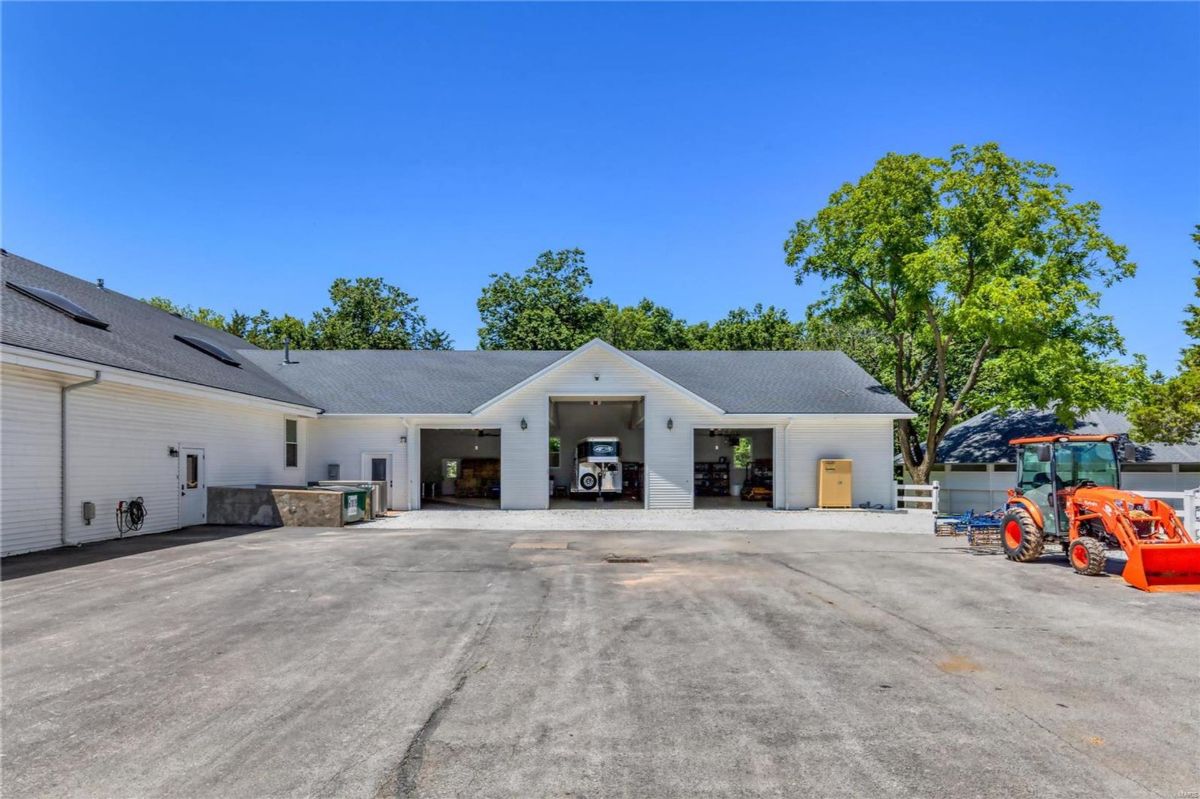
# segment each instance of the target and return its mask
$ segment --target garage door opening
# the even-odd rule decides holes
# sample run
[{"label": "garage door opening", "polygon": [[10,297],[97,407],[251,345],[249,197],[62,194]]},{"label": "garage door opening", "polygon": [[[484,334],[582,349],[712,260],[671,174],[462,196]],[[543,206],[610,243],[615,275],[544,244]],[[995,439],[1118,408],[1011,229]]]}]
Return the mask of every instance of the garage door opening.
[{"label": "garage door opening", "polygon": [[644,399],[639,396],[605,396],[597,397],[549,398],[549,449],[548,453],[550,508],[639,509],[645,507],[644,430]]},{"label": "garage door opening", "polygon": [[695,429],[693,442],[694,464],[694,507],[698,509],[715,508],[769,508],[773,506],[773,455],[774,431],[769,428],[757,429]]},{"label": "garage door opening", "polygon": [[435,429],[421,428],[421,507],[429,509],[497,509],[501,508],[501,431],[497,429]]}]

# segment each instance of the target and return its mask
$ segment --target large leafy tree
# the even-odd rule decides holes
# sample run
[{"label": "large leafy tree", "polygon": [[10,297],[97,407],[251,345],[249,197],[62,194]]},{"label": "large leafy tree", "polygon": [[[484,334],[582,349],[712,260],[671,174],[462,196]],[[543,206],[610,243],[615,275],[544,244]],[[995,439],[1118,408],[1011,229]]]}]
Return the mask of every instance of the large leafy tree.
[{"label": "large leafy tree", "polygon": [[927,482],[939,443],[951,427],[977,406],[1021,407],[1054,405],[1064,422],[1087,410],[1126,404],[1138,367],[1120,365],[1109,356],[1122,351],[1122,341],[1111,317],[1098,313],[1100,289],[1135,274],[1125,249],[1101,230],[1097,203],[1071,201],[1071,188],[1059,182],[1053,166],[1014,159],[992,142],[973,148],[955,146],[947,159],[889,153],[858,181],[841,186],[814,217],[799,220],[785,244],[786,259],[799,282],[816,277],[828,283],[823,299],[810,308],[810,317],[832,327],[870,329],[873,375],[918,413],[918,419],[899,421],[897,433],[905,467],[918,481]]},{"label": "large leafy tree", "polygon": [[572,349],[596,337],[621,349],[638,350],[715,349],[794,349],[803,347],[802,325],[790,320],[785,310],[757,305],[751,311],[740,307],[712,324],[706,322],[690,325],[667,308],[646,298],[631,306],[621,306],[606,298],[591,299],[587,292],[593,283],[581,249],[543,252],[532,267],[519,275],[494,273],[477,302],[483,324],[479,331],[481,349]]},{"label": "large leafy tree", "polygon": [[578,249],[542,252],[537,258],[535,264],[520,275],[507,273],[491,275],[491,283],[484,287],[477,304],[482,323],[479,333],[481,349],[538,350],[572,350],[596,335],[605,308],[585,295],[592,282],[583,251]]},{"label": "large leafy tree", "polygon": [[[1187,305],[1184,329],[1193,342],[1183,350],[1179,374],[1169,379],[1160,379],[1149,385],[1136,403],[1130,415],[1133,423],[1131,434],[1136,440],[1176,443],[1194,442],[1200,438],[1200,258],[1192,261],[1198,272],[1193,278],[1197,302]],[[1192,239],[1200,247],[1200,225],[1196,225]]]},{"label": "large leafy tree", "polygon": [[692,338],[698,348],[716,350],[788,350],[805,348],[802,325],[791,320],[786,310],[770,306],[765,308],[757,303],[752,309],[738,308],[731,310],[725,317],[710,324],[702,322],[692,327]]},{"label": "large leafy tree", "polygon": [[635,305],[621,307],[607,300],[598,301],[602,312],[595,335],[618,348],[629,350],[673,350],[690,348],[692,340],[687,323],[676,316],[667,308],[644,298]]},{"label": "large leafy tree", "polygon": [[314,314],[311,324],[313,337],[323,349],[421,349],[432,341],[442,342],[445,334],[434,330],[435,337],[431,339],[426,318],[418,311],[416,298],[377,277],[362,277],[355,279],[337,278],[329,289],[331,305]]}]

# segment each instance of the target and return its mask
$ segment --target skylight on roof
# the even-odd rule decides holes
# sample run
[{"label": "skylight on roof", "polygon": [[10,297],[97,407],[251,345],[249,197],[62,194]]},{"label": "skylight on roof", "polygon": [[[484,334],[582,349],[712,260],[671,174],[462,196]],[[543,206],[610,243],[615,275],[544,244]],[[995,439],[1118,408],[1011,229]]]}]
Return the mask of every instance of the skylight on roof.
[{"label": "skylight on roof", "polygon": [[223,349],[212,342],[202,338],[176,334],[175,339],[192,347],[222,362],[235,367],[240,367],[240,362],[236,360],[233,356]]},{"label": "skylight on roof", "polygon": [[103,321],[72,301],[54,292],[44,289],[28,286],[6,281],[6,285],[13,290],[69,317],[80,323],[101,329],[108,329],[109,323]]}]

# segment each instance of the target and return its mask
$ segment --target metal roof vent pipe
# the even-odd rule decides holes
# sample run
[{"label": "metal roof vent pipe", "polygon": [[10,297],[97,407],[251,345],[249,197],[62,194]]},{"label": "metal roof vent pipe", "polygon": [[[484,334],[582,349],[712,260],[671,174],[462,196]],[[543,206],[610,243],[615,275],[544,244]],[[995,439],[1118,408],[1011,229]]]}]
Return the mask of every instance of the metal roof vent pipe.
[{"label": "metal roof vent pipe", "polygon": [[284,342],[284,357],[283,364],[288,365],[295,363],[290,357],[290,337],[285,337]]}]

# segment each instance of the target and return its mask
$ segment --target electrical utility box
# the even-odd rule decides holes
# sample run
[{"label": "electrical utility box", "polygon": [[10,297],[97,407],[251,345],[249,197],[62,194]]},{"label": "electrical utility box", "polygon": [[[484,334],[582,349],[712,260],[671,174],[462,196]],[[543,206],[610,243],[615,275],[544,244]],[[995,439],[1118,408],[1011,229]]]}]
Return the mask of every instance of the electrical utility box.
[{"label": "electrical utility box", "polygon": [[850,508],[852,504],[852,460],[846,459],[822,459],[819,463],[819,489],[818,504],[820,508]]}]

